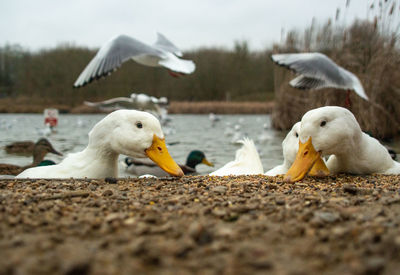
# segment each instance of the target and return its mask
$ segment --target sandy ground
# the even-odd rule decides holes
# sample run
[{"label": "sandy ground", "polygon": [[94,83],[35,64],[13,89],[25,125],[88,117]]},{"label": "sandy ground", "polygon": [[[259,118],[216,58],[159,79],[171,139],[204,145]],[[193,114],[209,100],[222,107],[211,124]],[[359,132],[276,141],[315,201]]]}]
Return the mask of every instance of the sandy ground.
[{"label": "sandy ground", "polygon": [[307,178],[296,184],[283,183],[281,177],[273,178],[257,176],[216,178],[197,176],[178,179],[119,179],[91,180],[0,180],[0,274],[263,274],[267,273],[278,274],[394,274],[400,271],[400,176],[341,176],[322,179]]}]

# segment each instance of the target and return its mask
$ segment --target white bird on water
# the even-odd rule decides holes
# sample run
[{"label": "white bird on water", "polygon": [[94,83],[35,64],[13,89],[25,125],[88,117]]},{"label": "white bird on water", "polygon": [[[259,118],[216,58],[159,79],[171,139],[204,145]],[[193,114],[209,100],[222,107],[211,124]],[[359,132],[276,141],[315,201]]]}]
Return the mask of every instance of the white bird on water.
[{"label": "white bird on water", "polygon": [[375,173],[382,174],[400,174],[400,163],[393,160],[387,150],[379,141],[363,132],[353,114],[348,110],[344,108],[336,106],[327,106],[314,109],[309,111],[302,117],[299,134],[299,149],[294,162],[286,174],[285,180],[292,181],[296,181],[301,180],[309,169],[320,156],[326,156],[331,155],[327,162],[327,166],[331,174],[344,173],[367,175]]},{"label": "white bird on water", "polygon": [[350,90],[354,90],[357,95],[368,101],[369,99],[365,92],[361,83],[357,76],[338,65],[325,55],[321,53],[316,52],[314,53],[301,53],[279,54],[275,54],[271,56],[272,61],[277,64],[292,70],[297,74],[300,75],[293,79],[288,83],[294,88],[310,90],[316,90],[326,88],[334,88],[347,90],[346,106],[350,106],[350,100],[349,96]]},{"label": "white bird on water", "polygon": [[170,155],[166,147],[164,136],[159,121],[152,115],[148,113],[134,110],[119,110],[109,114],[95,125],[89,133],[89,141],[87,147],[80,152],[69,154],[63,161],[56,165],[37,167],[27,169],[17,176],[17,178],[95,178],[118,177],[118,156],[122,154],[133,157],[142,158],[147,157],[154,161],[162,169],[168,173],[175,176],[183,176],[183,172]]},{"label": "white bird on water", "polygon": [[177,77],[183,74],[189,74],[195,71],[195,65],[193,61],[177,58],[182,56],[182,52],[162,34],[158,33],[157,41],[152,45],[148,45],[133,38],[126,35],[120,35],[112,39],[103,45],[78,78],[74,84],[74,87],[81,87],[89,83],[94,80],[108,75],[119,67],[125,62],[131,59],[140,64],[153,67],[164,67],[168,69],[171,75]]},{"label": "white bird on water", "polygon": [[236,153],[235,160],[231,161],[227,163],[222,167],[208,175],[212,176],[217,176],[240,175],[250,175],[263,174],[264,172],[262,164],[257,150],[252,139],[245,138],[239,142],[243,145],[238,151],[237,149]]}]

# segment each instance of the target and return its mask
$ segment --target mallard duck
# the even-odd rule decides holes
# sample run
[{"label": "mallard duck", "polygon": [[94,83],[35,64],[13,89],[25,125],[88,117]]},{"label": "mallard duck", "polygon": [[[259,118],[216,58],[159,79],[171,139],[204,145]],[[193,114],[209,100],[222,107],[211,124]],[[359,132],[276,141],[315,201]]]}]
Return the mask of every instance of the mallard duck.
[{"label": "mallard duck", "polygon": [[300,75],[289,82],[293,88],[315,90],[326,88],[334,88],[347,90],[346,106],[350,106],[351,104],[349,95],[351,90],[355,90],[356,94],[365,100],[369,100],[364,90],[362,85],[357,76],[336,64],[332,60],[322,53],[315,52],[313,53],[302,53],[280,54],[275,54],[271,56],[272,61],[291,70]]},{"label": "mallard duck", "polygon": [[309,111],[302,117],[299,135],[299,148],[295,161],[285,176],[286,181],[296,181],[301,179],[319,156],[324,156],[331,155],[327,162],[327,166],[332,174],[339,173],[362,174],[370,174],[374,173],[387,174],[400,174],[400,163],[393,160],[387,150],[379,141],[363,132],[353,114],[348,110],[344,108],[335,106],[326,106]]},{"label": "mallard duck", "polygon": [[60,163],[56,165],[31,168],[26,170],[17,176],[17,178],[95,178],[118,177],[118,155],[122,154],[134,157],[142,158],[147,156],[168,173],[175,176],[182,176],[183,172],[170,155],[166,147],[162,130],[159,122],[154,116],[149,113],[133,110],[118,110],[109,114],[95,125],[89,133],[89,141],[87,147],[81,152],[70,154]]},{"label": "mallard duck", "polygon": [[182,52],[163,35],[159,33],[156,43],[152,45],[148,45],[126,35],[120,35],[112,39],[103,45],[78,78],[74,84],[74,87],[81,87],[101,77],[105,77],[118,68],[125,62],[131,59],[142,65],[154,67],[163,67],[167,68],[172,76],[177,77],[183,74],[191,74],[195,69],[194,61],[181,59],[176,56],[182,56]]},{"label": "mallard duck", "polygon": [[[152,175],[157,177],[161,177],[168,176],[168,174],[157,166],[154,162],[146,159],[138,159],[127,157],[125,160],[126,167],[125,171],[131,174],[139,176],[146,175]],[[205,155],[202,151],[194,150],[189,153],[185,165],[179,165],[185,175],[192,174],[196,173],[196,166],[199,164],[204,164],[210,166],[215,166],[206,159]]]},{"label": "mallard duck", "polygon": [[14,142],[5,146],[4,148],[7,154],[17,154],[28,155],[32,155],[35,144],[33,141],[17,141],[19,142]]},{"label": "mallard duck", "polygon": [[211,173],[210,172],[210,176],[216,176],[239,175],[244,175],[263,174],[263,167],[258,153],[253,141],[247,138],[245,138],[239,142],[244,145],[240,148],[236,152],[235,160],[227,163],[221,168]]},{"label": "mallard duck", "polygon": [[[296,122],[286,136],[282,143],[282,148],[284,160],[282,164],[275,167],[266,172],[265,175],[270,176],[274,176],[283,174],[287,173],[287,172],[295,160],[296,156],[299,146],[299,140],[300,122]],[[329,171],[323,159],[321,157],[314,165],[308,173],[309,175],[314,176],[325,176],[329,174]]]},{"label": "mallard duck", "polygon": [[11,175],[17,175],[23,171],[29,168],[39,166],[50,165],[49,160],[44,160],[44,156],[45,157],[47,153],[51,153],[59,155],[63,155],[60,152],[56,151],[48,140],[44,138],[40,138],[34,145],[32,155],[33,153],[33,161],[30,165],[24,166],[19,166],[11,164],[0,164],[0,174]]}]

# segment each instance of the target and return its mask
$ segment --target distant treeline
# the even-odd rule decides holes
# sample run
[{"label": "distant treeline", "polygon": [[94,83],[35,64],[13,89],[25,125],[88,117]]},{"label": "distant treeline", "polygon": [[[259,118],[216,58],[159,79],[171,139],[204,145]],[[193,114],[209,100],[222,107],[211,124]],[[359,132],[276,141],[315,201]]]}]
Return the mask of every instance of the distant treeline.
[{"label": "distant treeline", "polygon": [[121,96],[128,96],[133,92],[137,93],[141,92],[159,97],[164,96],[176,101],[265,101],[273,98],[273,65],[269,59],[270,51],[254,52],[249,51],[247,43],[244,41],[236,43],[233,50],[214,48],[203,48],[184,53],[184,58],[193,60],[196,64],[196,70],[193,74],[178,78],[171,77],[165,69],[147,67],[133,62],[126,62],[116,71],[107,77],[94,82],[82,88],[76,89],[72,87],[77,78],[96,53],[98,49],[89,49],[66,44],[52,49],[48,49],[35,52],[28,51],[17,45],[8,45],[0,47],[0,97],[27,97],[34,102],[43,101],[50,103],[74,106],[81,104],[85,100],[101,100]]}]

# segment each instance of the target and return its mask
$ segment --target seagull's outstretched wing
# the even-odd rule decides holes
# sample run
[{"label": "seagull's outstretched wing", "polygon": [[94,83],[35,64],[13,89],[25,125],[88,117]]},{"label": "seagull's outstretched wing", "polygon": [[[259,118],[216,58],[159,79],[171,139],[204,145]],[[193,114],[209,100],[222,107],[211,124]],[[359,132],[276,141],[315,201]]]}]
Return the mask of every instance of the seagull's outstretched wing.
[{"label": "seagull's outstretched wing", "polygon": [[137,103],[136,105],[131,98],[121,97],[116,97],[118,98],[114,98],[107,100],[99,102],[94,102],[84,101],[85,105],[102,109],[134,109],[137,107]]},{"label": "seagull's outstretched wing", "polygon": [[163,66],[171,70],[172,71],[185,74],[189,74],[193,73],[196,67],[194,62],[190,60],[181,59],[174,55],[174,54],[167,52],[165,52],[165,56],[161,59],[160,59],[158,63]]},{"label": "seagull's outstretched wing", "polygon": [[112,39],[102,46],[94,58],[90,62],[79,76],[74,85],[74,87],[80,87],[85,85],[96,79],[109,74],[113,71],[120,67],[122,63],[136,56],[144,55],[163,56],[163,52],[126,35],[120,35],[113,39]]},{"label": "seagull's outstretched wing", "polygon": [[367,100],[369,100],[358,78],[352,73],[339,66],[325,55],[320,53],[300,53],[296,54],[275,54],[271,56],[272,61],[281,66],[283,66],[300,75],[291,81],[290,80],[290,85],[296,88],[303,89],[313,89],[315,90],[325,88],[352,89],[361,97]]},{"label": "seagull's outstretched wing", "polygon": [[159,48],[165,51],[170,52],[174,54],[179,57],[182,57],[183,55],[179,48],[177,47],[162,34],[161,33],[157,33],[157,40],[155,44],[152,45],[156,48]]}]

